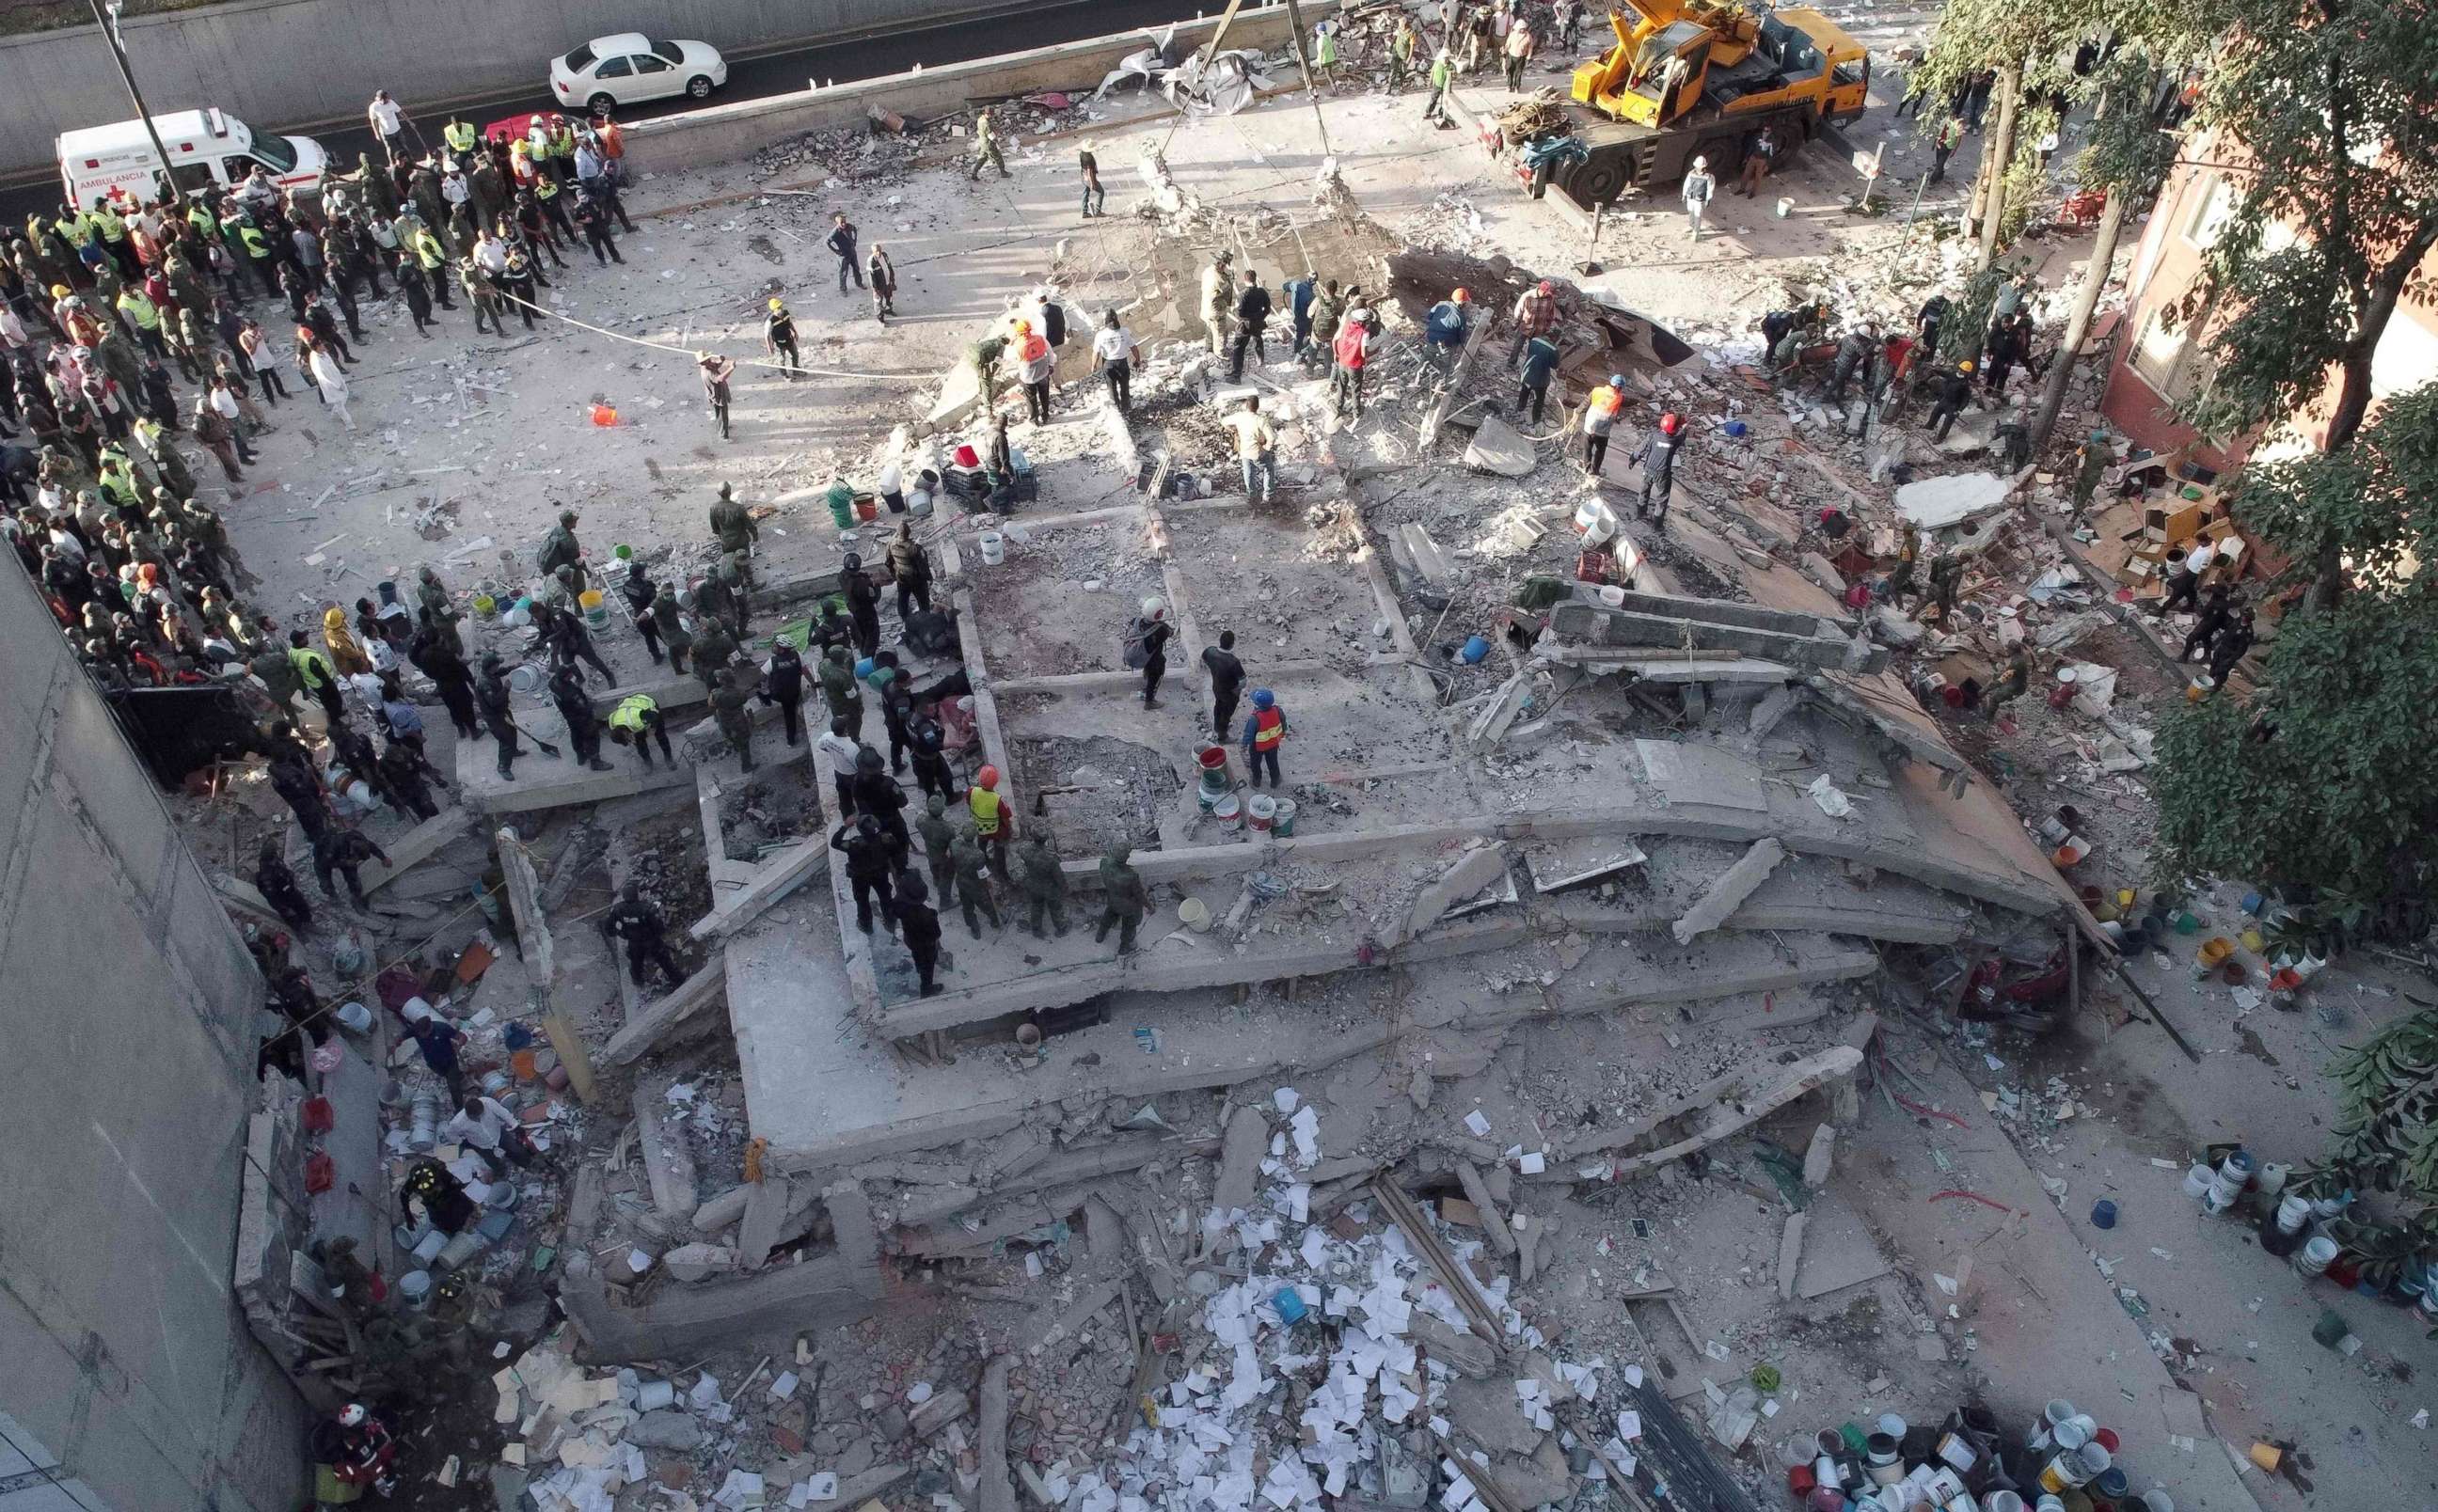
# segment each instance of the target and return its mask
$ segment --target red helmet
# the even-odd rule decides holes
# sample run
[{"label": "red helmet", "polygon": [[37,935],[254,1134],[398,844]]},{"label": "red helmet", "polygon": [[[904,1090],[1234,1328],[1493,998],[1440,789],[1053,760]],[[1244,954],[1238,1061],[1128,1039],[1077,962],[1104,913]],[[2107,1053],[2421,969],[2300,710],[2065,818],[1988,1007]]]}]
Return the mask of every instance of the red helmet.
[{"label": "red helmet", "polygon": [[996,765],[986,765],[980,768],[976,778],[977,785],[987,791],[995,791],[999,780],[999,774]]},{"label": "red helmet", "polygon": [[1682,415],[1671,412],[1663,413],[1659,420],[1659,428],[1665,433],[1672,436],[1681,430],[1683,422]]},{"label": "red helmet", "polygon": [[1454,303],[1460,305],[1470,303],[1470,295],[1468,290],[1462,288],[1458,288],[1454,290],[1452,298]]}]

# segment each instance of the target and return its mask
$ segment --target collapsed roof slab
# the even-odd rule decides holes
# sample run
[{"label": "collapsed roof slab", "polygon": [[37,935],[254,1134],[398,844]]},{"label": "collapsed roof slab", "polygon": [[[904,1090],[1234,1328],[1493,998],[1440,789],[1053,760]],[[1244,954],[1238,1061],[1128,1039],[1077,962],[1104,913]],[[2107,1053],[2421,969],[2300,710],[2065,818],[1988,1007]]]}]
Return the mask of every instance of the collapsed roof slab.
[{"label": "collapsed roof slab", "polygon": [[1565,641],[1591,647],[1661,647],[1680,650],[1729,652],[1802,668],[1851,672],[1872,672],[1885,665],[1888,652],[1836,621],[1826,617],[1767,609],[1731,602],[1629,592],[1616,605],[1586,596],[1552,607],[1549,612],[1549,632]]},{"label": "collapsed roof slab", "polygon": [[[502,778],[497,769],[498,747],[489,737],[456,741],[455,775],[463,802],[477,813],[497,814],[592,803],[666,788],[694,785],[698,779],[690,765],[658,761],[648,773],[631,751],[604,743],[604,760],[611,760],[612,771],[594,771],[576,762],[564,719],[550,703],[521,698],[514,711],[522,747],[514,780]],[[708,693],[698,678],[690,676],[660,677],[593,694],[594,709],[604,718],[624,698],[639,694],[651,696],[668,717],[673,740],[688,721],[677,712],[706,704]],[[544,755],[537,743],[545,741],[559,747],[560,757]]]},{"label": "collapsed roof slab", "polygon": [[[842,976],[834,924],[819,916],[808,928],[784,905],[738,933],[727,943],[727,994],[753,1134],[769,1140],[770,1158],[790,1171],[829,1171],[869,1160],[1001,1134],[1069,1096],[1143,1098],[1316,1070],[1418,1030],[1416,1023],[1368,1016],[1337,1029],[1307,1008],[1265,998],[1230,1009],[1227,990],[1113,993],[1109,1021],[1050,1037],[1040,1064],[1016,1065],[998,1054],[966,1051],[951,1064],[918,1064],[856,1020]],[[1771,938],[1722,934],[1682,950],[1672,946],[1652,955],[1622,949],[1595,956],[1599,994],[1554,1004],[1545,992],[1483,993],[1420,1030],[1487,1031],[1559,1012],[1619,1011],[1741,999],[1863,976],[1878,967],[1871,952],[1808,934]],[[1528,942],[1510,955],[1476,957],[1546,971],[1547,962]]]}]

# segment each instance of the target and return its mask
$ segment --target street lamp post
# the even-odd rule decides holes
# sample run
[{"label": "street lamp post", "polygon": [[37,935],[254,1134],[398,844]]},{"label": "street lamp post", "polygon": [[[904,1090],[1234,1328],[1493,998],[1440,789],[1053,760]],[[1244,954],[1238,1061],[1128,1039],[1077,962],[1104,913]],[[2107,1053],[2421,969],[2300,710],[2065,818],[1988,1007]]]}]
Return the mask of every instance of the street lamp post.
[{"label": "street lamp post", "polygon": [[182,201],[186,197],[171,170],[171,161],[132,74],[117,26],[122,0],[88,0],[97,26],[108,47],[138,116],[158,155],[163,183]]}]

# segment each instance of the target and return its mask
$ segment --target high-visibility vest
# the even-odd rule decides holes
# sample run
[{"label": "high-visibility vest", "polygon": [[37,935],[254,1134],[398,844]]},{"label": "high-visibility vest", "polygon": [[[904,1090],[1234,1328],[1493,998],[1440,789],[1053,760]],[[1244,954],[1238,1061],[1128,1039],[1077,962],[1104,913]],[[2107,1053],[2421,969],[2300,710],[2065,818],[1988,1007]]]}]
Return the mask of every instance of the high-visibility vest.
[{"label": "high-visibility vest", "polygon": [[975,820],[978,835],[986,840],[997,836],[1002,826],[1003,799],[994,791],[977,786],[969,789],[969,809]]},{"label": "high-visibility vest", "polygon": [[104,209],[92,213],[92,221],[98,229],[106,241],[115,243],[124,239],[127,228],[124,219],[111,211]]},{"label": "high-visibility vest", "polygon": [[1276,749],[1281,742],[1287,726],[1282,711],[1273,707],[1256,711],[1253,717],[1254,731],[1251,744],[1257,752]]},{"label": "high-visibility vest", "polygon": [[462,155],[471,151],[477,142],[477,132],[469,122],[452,121],[444,127],[444,139],[454,153]]},{"label": "high-visibility vest", "polygon": [[624,699],[611,712],[608,722],[612,729],[622,729],[640,735],[646,728],[646,715],[657,711],[656,702],[649,695],[636,694]]},{"label": "high-visibility vest", "polygon": [[420,266],[427,272],[436,269],[445,261],[445,255],[439,243],[428,229],[419,229],[415,233],[412,245]]},{"label": "high-visibility vest", "polygon": [[306,688],[312,689],[335,683],[335,670],[328,658],[319,650],[309,647],[291,647],[289,657]]},{"label": "high-visibility vest", "polygon": [[159,311],[153,302],[139,290],[130,288],[122,291],[116,303],[119,310],[132,320],[141,330],[153,330],[159,327]]},{"label": "high-visibility vest", "polygon": [[560,192],[556,179],[547,172],[536,175],[531,186],[539,202],[546,202],[556,198]]},{"label": "high-visibility vest", "polygon": [[266,259],[270,256],[270,250],[257,227],[241,222],[238,228],[239,237],[249,259],[258,261]]},{"label": "high-visibility vest", "polygon": [[556,158],[572,158],[575,148],[575,137],[572,129],[562,128],[549,134],[548,141],[549,155]]}]

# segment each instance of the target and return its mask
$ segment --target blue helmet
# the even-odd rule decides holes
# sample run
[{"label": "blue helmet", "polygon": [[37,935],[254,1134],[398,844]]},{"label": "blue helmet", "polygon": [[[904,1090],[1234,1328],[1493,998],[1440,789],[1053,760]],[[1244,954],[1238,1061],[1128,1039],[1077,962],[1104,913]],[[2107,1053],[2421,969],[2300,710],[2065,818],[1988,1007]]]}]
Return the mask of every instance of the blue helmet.
[{"label": "blue helmet", "polygon": [[1275,704],[1275,696],[1271,690],[1264,688],[1256,690],[1252,695],[1253,706],[1259,710],[1268,710]]}]

